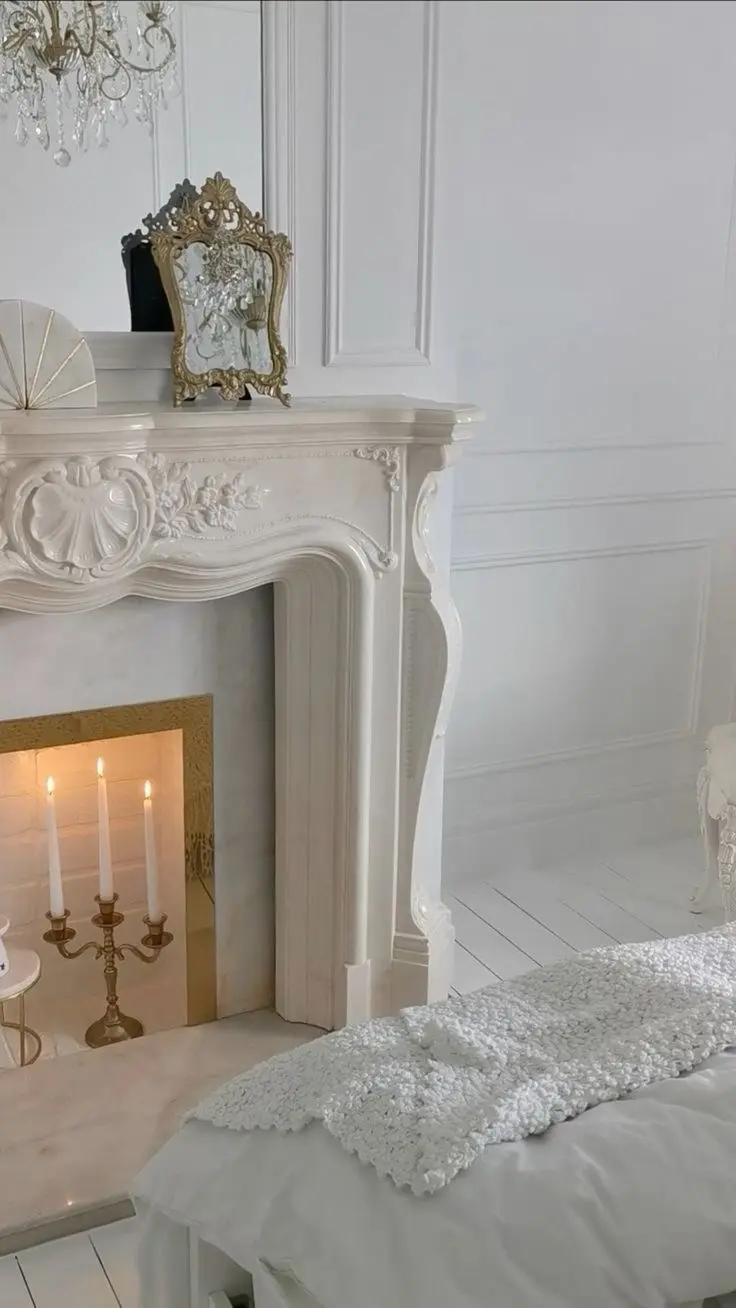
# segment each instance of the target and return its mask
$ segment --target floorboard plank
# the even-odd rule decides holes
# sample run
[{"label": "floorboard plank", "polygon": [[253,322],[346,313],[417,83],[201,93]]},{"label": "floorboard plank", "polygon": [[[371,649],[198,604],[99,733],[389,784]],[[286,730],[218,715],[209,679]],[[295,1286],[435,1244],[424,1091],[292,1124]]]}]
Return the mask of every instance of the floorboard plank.
[{"label": "floorboard plank", "polygon": [[646,925],[665,936],[673,936],[693,933],[707,929],[715,924],[710,913],[693,914],[683,907],[648,889],[634,891],[631,882],[622,880],[619,886],[611,889],[605,895],[621,908],[635,916]]},{"label": "floorboard plank", "polygon": [[4,1308],[33,1308],[33,1302],[29,1294],[22,1276],[15,1256],[0,1257],[0,1305]]},{"label": "floorboard plank", "polygon": [[[628,851],[625,855],[618,852],[602,856],[606,865],[623,874],[630,884],[629,888],[635,896],[639,894],[652,895],[658,899],[662,898],[673,907],[688,913],[691,896],[696,885],[705,880],[705,858],[702,847],[694,858],[691,842],[685,841],[668,845],[644,847]],[[720,906],[717,889],[707,907],[709,914],[716,912]]]},{"label": "floorboard plank", "polygon": [[469,993],[494,983],[498,983],[498,977],[458,942],[455,947],[454,962],[454,988],[459,993]]},{"label": "floorboard plank", "polygon": [[452,914],[458,938],[463,946],[501,979],[507,979],[533,969],[538,965],[533,960],[451,895],[447,902]]},{"label": "floorboard plank", "polygon": [[674,892],[689,891],[702,875],[705,863],[704,849],[701,841],[685,839],[642,846],[623,851],[614,851],[601,855],[601,861],[637,886],[644,881],[654,881]]},{"label": "floorboard plank", "polygon": [[561,902],[577,911],[620,943],[641,942],[658,938],[660,933],[647,926],[636,917],[620,908],[613,902],[588,886],[569,880],[563,879],[558,883],[557,896]]},{"label": "floorboard plank", "polygon": [[103,1226],[89,1232],[89,1238],[108,1277],[121,1308],[140,1308],[140,1291],[137,1260],[138,1254],[139,1226],[136,1217]]},{"label": "floorboard plank", "polygon": [[577,883],[585,885],[604,894],[613,886],[626,884],[627,879],[622,872],[599,859],[593,857],[587,859],[574,861],[557,871]]},{"label": "floorboard plank", "polygon": [[615,943],[613,938],[575,911],[555,898],[553,888],[544,874],[525,873],[516,878],[508,876],[494,884],[494,888],[575,950],[580,951]]},{"label": "floorboard plank", "polygon": [[494,887],[484,884],[474,884],[457,890],[456,897],[458,901],[481,916],[483,920],[499,932],[540,965],[558,962],[561,958],[570,957],[576,952],[558,936],[498,892]]},{"label": "floorboard plank", "polygon": [[80,1234],[33,1247],[18,1254],[17,1258],[30,1291],[35,1308],[121,1308],[87,1235]]}]

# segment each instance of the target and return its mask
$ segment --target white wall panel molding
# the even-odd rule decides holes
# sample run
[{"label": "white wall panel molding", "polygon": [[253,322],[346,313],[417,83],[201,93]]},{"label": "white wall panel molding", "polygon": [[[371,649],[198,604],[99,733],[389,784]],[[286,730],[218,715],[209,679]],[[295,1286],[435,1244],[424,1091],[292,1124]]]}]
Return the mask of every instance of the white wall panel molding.
[{"label": "white wall panel molding", "polygon": [[152,212],[157,212],[164,202],[165,198],[163,194],[161,156],[158,119],[154,119],[151,135],[152,190],[153,200]]},{"label": "white wall panel molding", "polygon": [[461,504],[456,507],[455,514],[457,518],[519,513],[548,512],[565,512],[588,508],[611,509],[633,505],[648,504],[678,504],[691,502],[730,499],[736,497],[736,485],[716,488],[690,491],[656,492],[646,492],[631,495],[587,496],[565,499],[546,499],[512,502],[472,504]]},{"label": "white wall panel molding", "polygon": [[[627,828],[621,811],[631,804],[637,815],[631,838],[641,838],[639,807],[648,791],[671,820],[667,797],[682,797],[685,779],[695,777],[703,727],[702,699],[709,636],[720,631],[724,564],[718,540],[699,538],[589,547],[461,560],[456,572],[456,599],[466,630],[466,659],[447,751],[445,824],[448,876],[457,868],[456,854],[467,832],[484,832],[505,851],[506,831],[527,825],[528,848],[538,859],[543,843],[540,833],[551,822],[556,834],[549,856],[565,856],[581,811],[608,811],[611,825],[601,827],[601,840]],[[686,824],[693,817],[686,803],[681,820]]]},{"label": "white wall panel molding", "polygon": [[182,165],[182,177],[191,180],[191,128],[189,94],[189,87],[191,79],[191,72],[189,64],[188,33],[185,5],[178,5],[177,10],[177,20],[179,25],[180,41],[180,75],[182,92],[181,97],[182,141],[183,158]]},{"label": "white wall panel molding", "polygon": [[704,445],[674,445],[663,449],[650,445],[637,449],[620,450],[611,447],[530,453],[507,453],[497,458],[472,458],[457,471],[457,510],[514,507],[522,511],[529,506],[559,504],[561,508],[584,506],[591,501],[636,503],[644,497],[678,496],[692,498],[704,493],[730,491],[736,484],[736,449],[726,444],[715,443]]},{"label": "white wall panel molding", "polygon": [[627,548],[633,543],[644,547],[659,546],[662,542],[687,543],[694,539],[717,541],[733,539],[736,525],[736,508],[733,491],[727,488],[722,492],[706,492],[683,496],[667,494],[626,498],[626,502],[597,501],[593,496],[590,503],[563,506],[555,503],[533,503],[505,512],[503,506],[493,506],[493,511],[477,513],[456,505],[453,535],[453,554],[458,561],[514,556],[539,558],[568,551]]},{"label": "white wall panel molding", "polygon": [[425,11],[423,41],[424,55],[422,90],[422,116],[420,174],[420,195],[417,252],[417,308],[415,332],[415,349],[421,361],[431,362],[432,292],[434,241],[434,223],[436,200],[436,165],[438,98],[437,76],[440,6],[437,0],[425,0]]},{"label": "white wall panel molding", "polygon": [[677,541],[665,541],[650,543],[633,543],[629,545],[597,548],[572,548],[562,550],[481,555],[462,557],[453,560],[453,571],[468,571],[521,566],[588,559],[601,559],[682,551],[705,550],[711,545],[711,540],[701,539]]},{"label": "white wall panel molding", "polygon": [[342,202],[344,135],[343,112],[343,0],[331,0],[327,7],[327,40],[326,89],[327,100],[326,123],[326,184],[324,336],[323,362],[327,366],[335,362],[341,350],[342,316],[342,271],[344,215]]},{"label": "white wall panel molding", "polygon": [[620,438],[610,437],[605,439],[586,440],[523,442],[512,445],[493,445],[480,439],[468,449],[467,458],[478,459],[509,455],[533,455],[554,453],[601,452],[612,451],[666,450],[676,448],[698,449],[723,446],[723,442],[715,438],[694,439],[682,438]]},{"label": "white wall panel molding", "polygon": [[262,7],[263,94],[264,190],[263,208],[266,219],[273,230],[285,232],[289,235],[295,254],[290,270],[282,317],[283,338],[290,366],[297,365],[297,310],[299,258],[297,224],[296,129],[296,0],[264,0]]},{"label": "white wall panel molding", "polygon": [[[419,177],[415,211],[413,215],[396,214],[398,224],[414,231],[414,275],[415,279],[413,321],[406,343],[371,341],[357,347],[346,339],[345,309],[348,296],[360,296],[366,289],[351,281],[346,265],[346,234],[349,228],[346,213],[346,150],[349,146],[346,101],[346,29],[354,14],[364,19],[368,6],[357,7],[342,0],[329,0],[327,7],[328,54],[327,61],[326,168],[326,262],[323,364],[351,368],[427,365],[431,364],[432,291],[434,252],[434,221],[438,98],[437,79],[439,0],[424,0],[405,7],[381,5],[386,12],[384,39],[391,42],[398,19],[421,23],[421,79],[414,89],[421,98],[419,129]],[[385,201],[379,186],[366,186],[363,204],[377,213]],[[363,54],[371,69],[374,95],[382,75],[367,51]],[[389,304],[393,290],[389,274],[383,290]],[[415,152],[410,147],[405,166],[409,171],[415,163]],[[372,112],[367,101],[363,112]],[[392,316],[385,314],[386,325]],[[389,151],[383,157],[390,162]]]},{"label": "white wall panel molding", "polygon": [[493,826],[511,809],[520,811],[526,806],[530,819],[540,803],[555,806],[590,795],[599,795],[630,787],[640,787],[654,781],[665,788],[681,784],[683,777],[689,776],[692,796],[694,792],[693,761],[702,741],[684,730],[680,732],[664,732],[647,740],[630,740],[622,742],[620,747],[571,750],[541,759],[510,761],[508,766],[489,769],[465,769],[447,773],[447,808],[445,818],[446,831],[456,833],[468,824],[480,827]]},{"label": "white wall panel molding", "polygon": [[[713,541],[706,539],[698,539],[587,549],[571,549],[562,551],[459,559],[453,562],[453,571],[468,571],[507,567],[527,566],[543,563],[627,557],[633,555],[646,556],[679,552],[703,552],[703,566],[697,603],[695,648],[688,719],[688,736],[694,738],[699,728],[706,635],[713,568]],[[618,749],[669,738],[680,739],[682,734],[676,728],[673,732],[648,734],[617,741],[591,744],[574,751],[555,751],[497,763],[479,765],[483,772],[494,772],[537,765],[546,761],[553,761],[611,749]],[[463,775],[463,769],[448,768],[448,775]],[[477,772],[474,765],[469,772]]]}]

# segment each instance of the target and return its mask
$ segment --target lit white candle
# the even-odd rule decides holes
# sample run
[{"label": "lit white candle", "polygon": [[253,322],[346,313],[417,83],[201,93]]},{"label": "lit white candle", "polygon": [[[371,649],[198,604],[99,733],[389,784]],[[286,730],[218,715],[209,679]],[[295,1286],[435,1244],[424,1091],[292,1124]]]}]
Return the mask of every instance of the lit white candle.
[{"label": "lit white candle", "polygon": [[48,860],[50,907],[50,912],[53,917],[60,918],[64,916],[65,908],[64,901],[55,806],[55,783],[53,777],[48,777],[46,785],[46,823],[48,847]]},{"label": "lit white candle", "polygon": [[102,758],[97,759],[98,825],[99,879],[99,896],[101,901],[108,902],[113,899],[113,883],[107,786],[104,770],[104,764]]},{"label": "lit white candle", "polygon": [[144,819],[145,849],[148,912],[149,921],[157,923],[161,921],[163,915],[160,907],[159,896],[157,864],[153,811],[152,790],[151,781],[146,781],[144,785],[144,799],[143,803]]}]

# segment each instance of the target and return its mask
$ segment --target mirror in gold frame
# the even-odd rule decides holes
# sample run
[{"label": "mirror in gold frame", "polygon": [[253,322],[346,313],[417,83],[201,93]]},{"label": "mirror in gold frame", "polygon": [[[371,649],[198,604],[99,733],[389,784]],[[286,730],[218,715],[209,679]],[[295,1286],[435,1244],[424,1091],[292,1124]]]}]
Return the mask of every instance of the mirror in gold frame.
[{"label": "mirror in gold frame", "polygon": [[206,181],[198,195],[170,212],[162,229],[151,231],[152,250],[171,309],[174,325],[172,364],[174,405],[179,405],[211,387],[218,387],[223,399],[249,398],[248,387],[288,404],[290,396],[286,393],[286,354],[279,335],[280,315],[292,251],[287,236],[269,232],[260,214],[251,212],[238,197],[232,183],[218,172]]}]

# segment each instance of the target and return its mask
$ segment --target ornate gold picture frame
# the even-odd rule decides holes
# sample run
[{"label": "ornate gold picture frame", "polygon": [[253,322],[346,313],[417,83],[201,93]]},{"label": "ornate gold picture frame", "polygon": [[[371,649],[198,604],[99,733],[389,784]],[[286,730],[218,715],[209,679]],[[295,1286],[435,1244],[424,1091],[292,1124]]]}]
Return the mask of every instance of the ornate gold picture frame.
[{"label": "ornate gold picture frame", "polygon": [[248,387],[288,405],[290,397],[286,392],[286,353],[279,336],[279,322],[292,248],[286,235],[269,232],[260,214],[251,212],[237,196],[234,185],[219,172],[207,180],[196,198],[189,198],[168,213],[163,227],[150,232],[152,251],[171,310],[174,326],[172,357],[173,402],[177,406],[214,386],[225,400],[249,398]]}]

